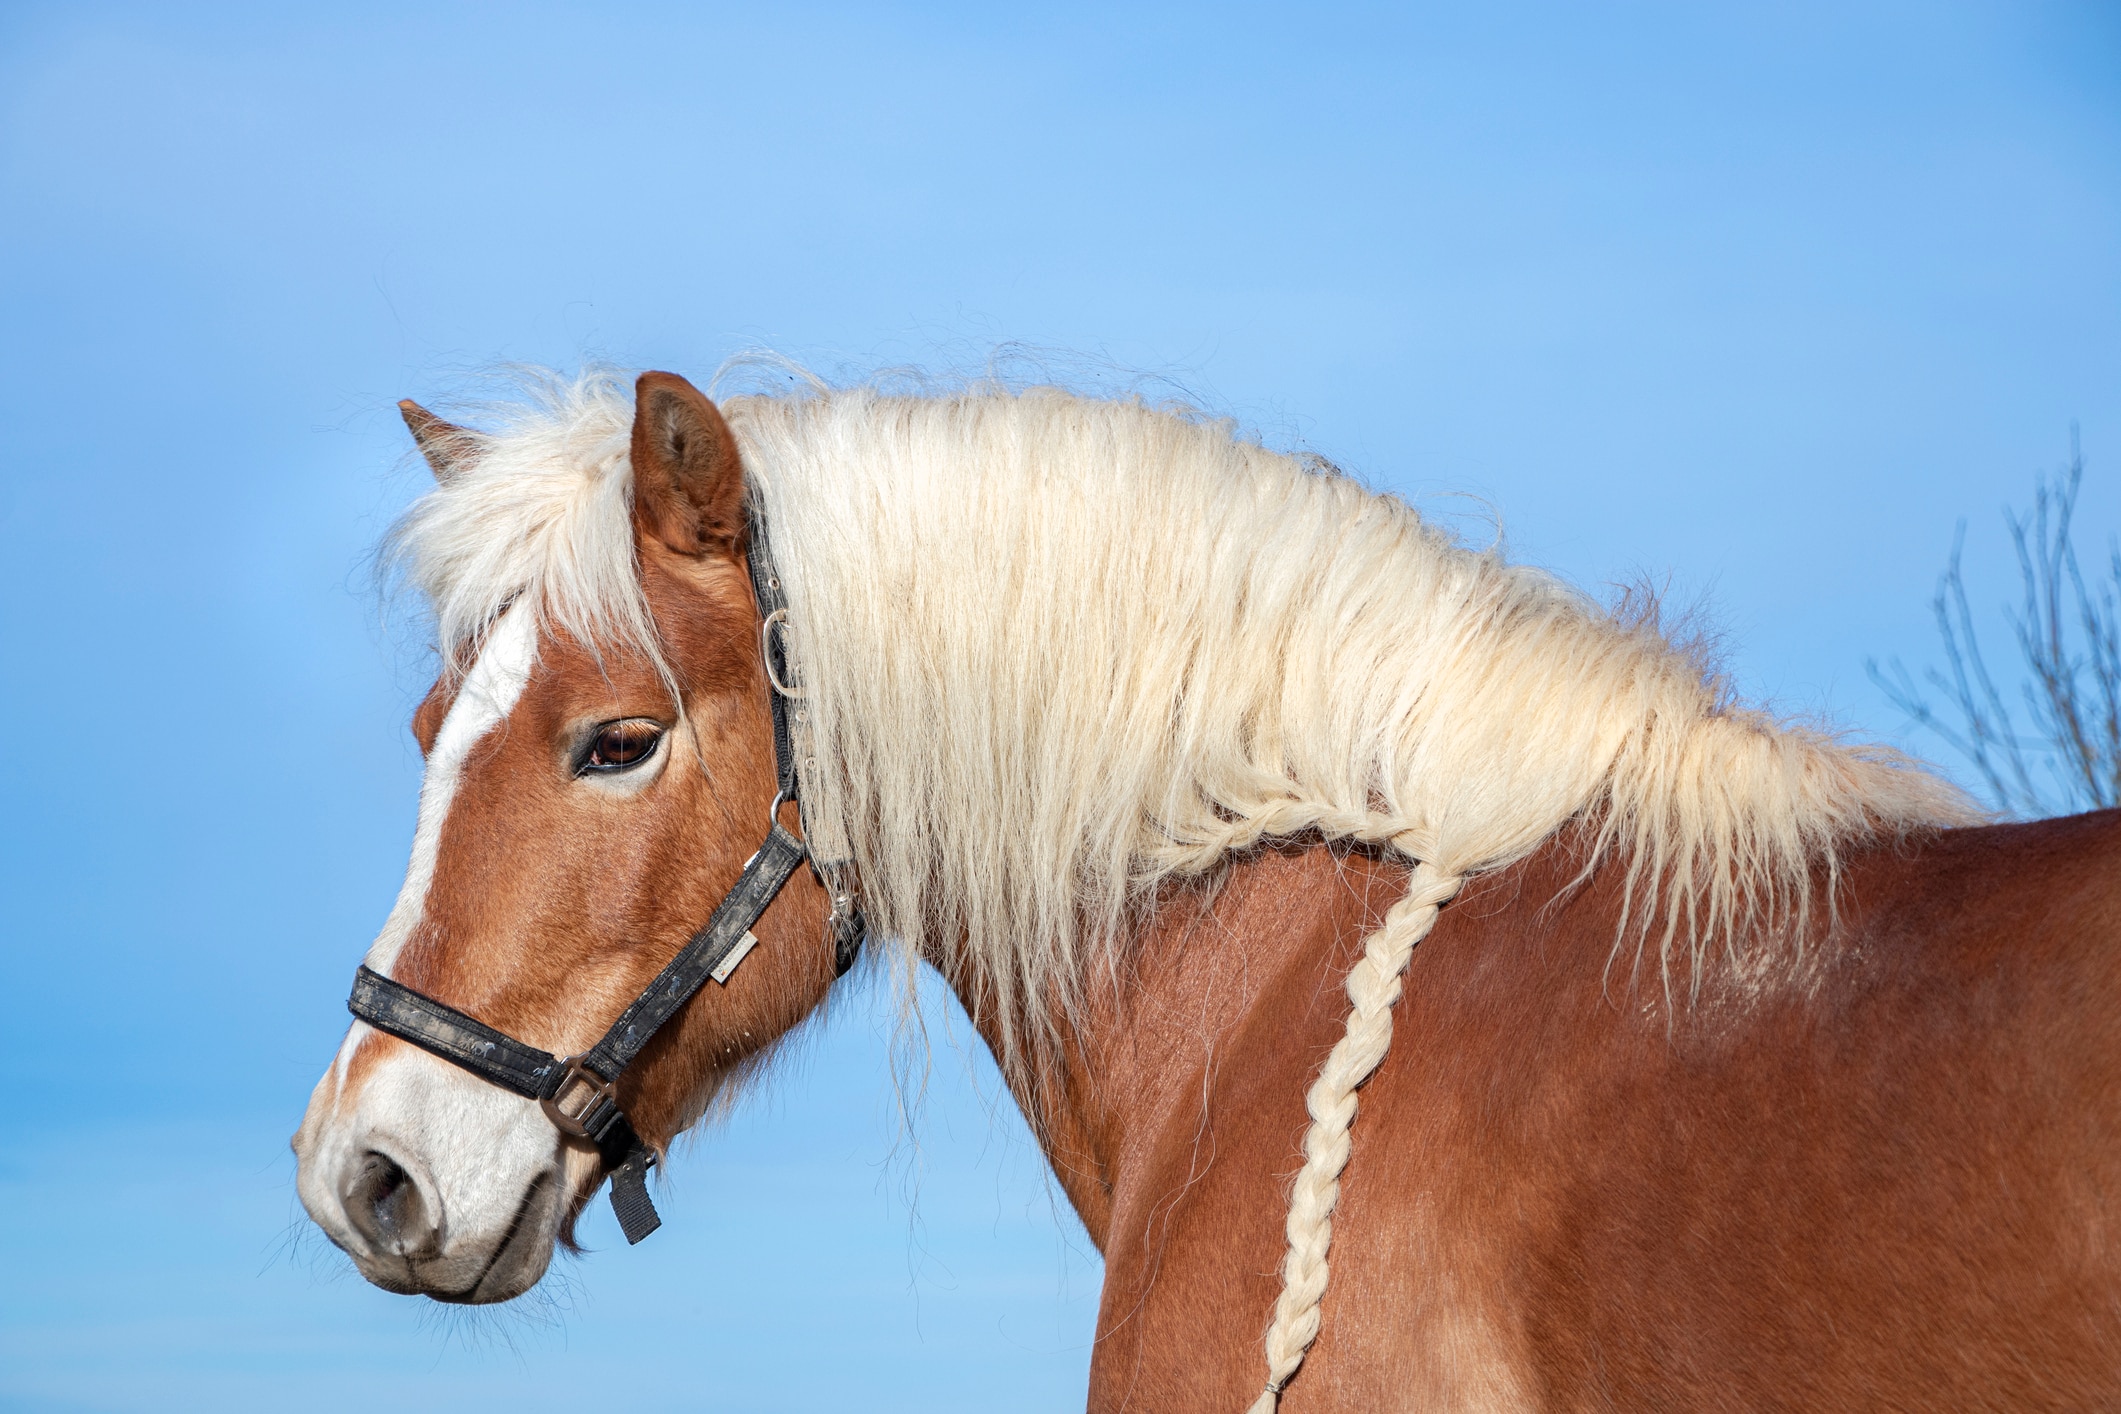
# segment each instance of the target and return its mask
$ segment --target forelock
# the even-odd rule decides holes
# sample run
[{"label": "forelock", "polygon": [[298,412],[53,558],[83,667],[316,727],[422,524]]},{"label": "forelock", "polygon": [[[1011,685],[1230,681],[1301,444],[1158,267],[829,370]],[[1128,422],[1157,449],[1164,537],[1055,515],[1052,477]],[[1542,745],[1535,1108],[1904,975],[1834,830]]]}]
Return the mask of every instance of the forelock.
[{"label": "forelock", "polygon": [[631,516],[632,470],[628,451],[634,403],[629,377],[615,370],[595,367],[570,380],[542,371],[518,371],[512,379],[519,401],[483,405],[474,411],[482,427],[466,434],[467,464],[414,503],[389,530],[378,557],[387,582],[416,591],[425,601],[445,673],[461,671],[471,661],[470,649],[506,609],[518,603],[531,610],[542,632],[558,628],[593,649],[637,650],[661,666],[663,657],[641,584]]}]

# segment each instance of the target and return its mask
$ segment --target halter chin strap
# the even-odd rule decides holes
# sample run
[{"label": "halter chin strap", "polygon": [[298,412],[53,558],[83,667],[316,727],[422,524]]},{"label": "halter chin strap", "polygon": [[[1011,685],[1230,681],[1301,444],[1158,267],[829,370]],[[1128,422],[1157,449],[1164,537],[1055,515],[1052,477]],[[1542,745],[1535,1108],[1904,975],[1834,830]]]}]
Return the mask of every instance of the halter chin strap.
[{"label": "halter chin strap", "polygon": [[[629,1243],[637,1243],[661,1225],[646,1186],[647,1171],[657,1160],[617,1102],[616,1083],[662,1029],[710,979],[724,985],[757,941],[751,929],[806,858],[833,901],[827,931],[834,949],[835,976],[844,975],[857,957],[864,927],[851,884],[851,851],[844,823],[820,786],[810,715],[786,640],[787,601],[757,508],[750,515],[750,573],[762,623],[762,650],[769,680],[778,791],[767,836],[708,920],[589,1050],[566,1058],[535,1048],[363,965],[357,971],[348,1006],[353,1015],[380,1031],[417,1046],[501,1088],[537,1102],[560,1133],[595,1144],[611,1172],[611,1204]],[[779,806],[796,800],[805,834],[801,840],[780,825]]]}]

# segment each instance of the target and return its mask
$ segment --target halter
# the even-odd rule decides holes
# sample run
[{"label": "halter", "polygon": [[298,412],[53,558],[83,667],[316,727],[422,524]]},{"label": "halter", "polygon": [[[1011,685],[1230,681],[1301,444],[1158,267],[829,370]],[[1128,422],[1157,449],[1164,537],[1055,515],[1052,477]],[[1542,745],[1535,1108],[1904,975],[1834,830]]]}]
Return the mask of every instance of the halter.
[{"label": "halter", "polygon": [[[661,1226],[645,1182],[656,1155],[639,1135],[617,1100],[616,1084],[653,1038],[710,979],[723,985],[758,941],[750,930],[806,857],[833,901],[826,934],[833,944],[835,976],[844,976],[858,954],[865,926],[850,883],[851,850],[843,822],[819,786],[813,727],[786,640],[787,602],[758,510],[749,513],[749,571],[761,622],[761,640],[772,715],[777,787],[766,837],[707,921],[588,1051],[564,1058],[531,1046],[363,965],[358,969],[347,1007],[358,1019],[536,1103],[563,1135],[594,1143],[611,1175],[611,1204],[629,1244],[637,1243]],[[798,839],[779,822],[780,807],[791,800],[798,804],[804,837]]]}]

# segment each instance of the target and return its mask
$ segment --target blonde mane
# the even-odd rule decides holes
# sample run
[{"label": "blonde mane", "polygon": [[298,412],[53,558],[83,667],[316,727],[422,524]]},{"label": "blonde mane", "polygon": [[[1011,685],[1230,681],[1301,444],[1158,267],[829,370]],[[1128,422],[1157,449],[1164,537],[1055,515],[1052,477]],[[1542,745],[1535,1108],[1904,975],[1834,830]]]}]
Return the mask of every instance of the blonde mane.
[{"label": "blonde mane", "polygon": [[[1298,833],[1383,840],[1449,878],[1517,861],[1573,820],[1587,824],[1598,857],[1624,862],[1632,916],[1622,926],[1697,985],[1707,964],[1765,967],[1763,931],[1792,939],[1848,848],[1975,816],[1962,794],[1903,757],[1734,705],[1720,683],[1649,624],[1609,612],[1549,576],[1464,547],[1405,505],[1319,463],[1269,451],[1223,422],[1134,402],[981,385],[920,397],[814,385],[722,401],[774,540],[823,759],[844,799],[873,936],[981,979],[997,1007],[1006,1065],[1020,1065],[1093,976],[1115,974],[1129,926],[1165,880],[1203,874],[1264,837]],[[433,607],[439,644],[450,658],[514,600],[584,638],[655,642],[633,565],[626,452],[631,390],[607,372],[557,381],[480,441],[479,464],[415,506],[393,533],[389,551]]]}]

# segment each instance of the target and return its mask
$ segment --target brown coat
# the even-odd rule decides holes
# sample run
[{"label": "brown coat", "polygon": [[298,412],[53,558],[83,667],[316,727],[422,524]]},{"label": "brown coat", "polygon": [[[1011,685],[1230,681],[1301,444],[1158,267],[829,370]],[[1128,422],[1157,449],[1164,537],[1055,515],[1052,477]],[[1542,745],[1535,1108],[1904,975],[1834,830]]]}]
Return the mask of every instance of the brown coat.
[{"label": "brown coat", "polygon": [[[1468,887],[1414,954],[1389,1056],[1361,1093],[1318,1342],[1282,1401],[1290,1414],[1329,1409],[2121,1408],[2121,1036],[2121,813],[1948,833],[1854,861],[1833,928],[1781,982],[1747,989],[1712,982],[1691,1005],[1615,960],[1613,880],[1563,892],[1577,866],[1566,841]],[[1238,866],[1214,900],[1178,905],[1144,942],[1133,984],[1083,1030],[1064,1079],[1041,1105],[1049,1155],[1107,1263],[1089,1405],[1094,1411],[1244,1409],[1264,1378],[1259,1339],[1277,1292],[1288,1179],[1301,1163],[1302,1093],[1346,1017],[1340,979],[1404,879],[1403,866],[1319,847],[1265,852]]]}]

